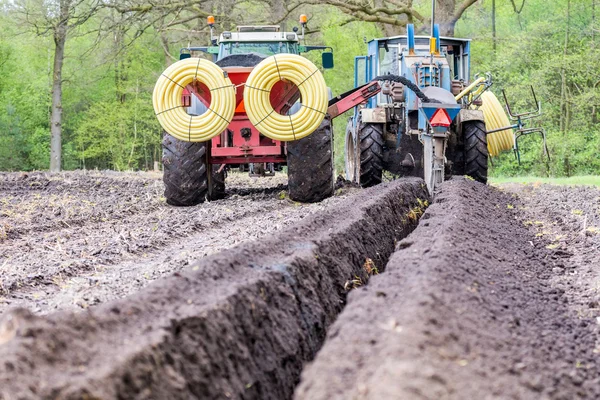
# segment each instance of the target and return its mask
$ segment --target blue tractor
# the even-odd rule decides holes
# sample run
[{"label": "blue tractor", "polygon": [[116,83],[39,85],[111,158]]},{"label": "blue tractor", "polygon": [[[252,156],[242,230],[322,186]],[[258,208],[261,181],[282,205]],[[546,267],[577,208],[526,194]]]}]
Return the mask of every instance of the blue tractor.
[{"label": "blue tractor", "polygon": [[480,182],[487,182],[488,151],[484,113],[474,106],[480,101],[479,97],[491,84],[491,77],[479,78],[470,84],[470,39],[440,38],[438,25],[434,25],[432,36],[414,36],[414,25],[408,25],[406,35],[372,40],[368,44],[368,55],[355,58],[355,88],[360,87],[371,81],[381,81],[381,92],[367,101],[364,105],[357,107],[347,126],[345,144],[345,167],[347,179],[366,187],[381,183],[383,171],[388,171],[397,176],[415,176],[424,178],[431,193],[448,175],[468,175]]}]

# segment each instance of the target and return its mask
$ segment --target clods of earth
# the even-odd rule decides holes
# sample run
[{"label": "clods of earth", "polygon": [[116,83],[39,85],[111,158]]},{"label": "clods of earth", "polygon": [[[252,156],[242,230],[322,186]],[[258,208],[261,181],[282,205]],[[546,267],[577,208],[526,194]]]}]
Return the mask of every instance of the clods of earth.
[{"label": "clods of earth", "polygon": [[334,197],[317,204],[299,204],[287,199],[285,175],[256,180],[237,173],[229,176],[227,198],[183,209],[165,205],[160,175],[107,172],[76,172],[59,174],[16,173],[0,174],[0,399],[327,399],[600,399],[600,192],[597,188],[536,185],[487,186],[459,176],[445,182],[432,200],[420,179],[402,179],[365,190],[341,183]]}]

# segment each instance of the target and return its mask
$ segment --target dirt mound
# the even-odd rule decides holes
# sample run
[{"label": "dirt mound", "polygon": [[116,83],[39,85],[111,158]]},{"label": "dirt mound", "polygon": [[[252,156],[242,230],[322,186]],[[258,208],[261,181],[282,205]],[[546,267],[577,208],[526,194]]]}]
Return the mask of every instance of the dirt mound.
[{"label": "dirt mound", "polygon": [[321,345],[327,329],[344,305],[348,288],[368,280],[367,269],[384,266],[398,239],[406,236],[415,225],[427,195],[422,180],[410,179],[362,191],[278,234],[257,242],[243,244],[232,249],[203,259],[186,270],[156,282],[129,298],[97,306],[80,313],[61,312],[38,318],[22,308],[5,314],[0,325],[0,399],[55,398],[70,399],[93,398],[113,399],[122,398],[184,399],[195,398],[281,399],[290,398],[304,363],[312,358]]},{"label": "dirt mound", "polygon": [[399,243],[387,266],[386,273],[372,279],[369,285],[350,294],[346,308],[328,332],[325,344],[313,363],[304,371],[295,399],[545,399],[600,398],[600,366],[594,320],[571,312],[564,290],[552,286],[558,261],[524,224],[513,197],[478,183],[456,178],[443,184],[441,192],[424,216],[419,226],[410,236]]}]

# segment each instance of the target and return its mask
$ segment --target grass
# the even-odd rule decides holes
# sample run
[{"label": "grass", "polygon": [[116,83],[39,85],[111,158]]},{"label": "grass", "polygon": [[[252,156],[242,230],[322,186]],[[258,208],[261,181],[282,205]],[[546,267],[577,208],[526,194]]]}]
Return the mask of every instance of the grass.
[{"label": "grass", "polygon": [[537,177],[533,176],[513,177],[498,177],[490,178],[490,183],[494,184],[515,183],[520,183],[524,184],[531,183],[541,183],[559,185],[581,185],[596,186],[600,187],[600,176],[588,175],[584,176],[579,176],[556,178]]}]

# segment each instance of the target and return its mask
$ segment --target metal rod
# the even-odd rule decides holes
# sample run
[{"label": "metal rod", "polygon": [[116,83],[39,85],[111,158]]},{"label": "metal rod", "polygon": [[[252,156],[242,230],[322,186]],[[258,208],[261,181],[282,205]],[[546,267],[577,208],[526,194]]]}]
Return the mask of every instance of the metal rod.
[{"label": "metal rod", "polygon": [[515,129],[519,128],[519,125],[517,124],[513,124],[515,125],[512,125],[500,128],[495,129],[488,131],[486,131],[486,134],[489,134],[498,132],[511,129]]},{"label": "metal rod", "polygon": [[434,34],[435,14],[435,1],[437,0],[432,0],[432,8],[431,25],[431,35],[433,38]]}]

